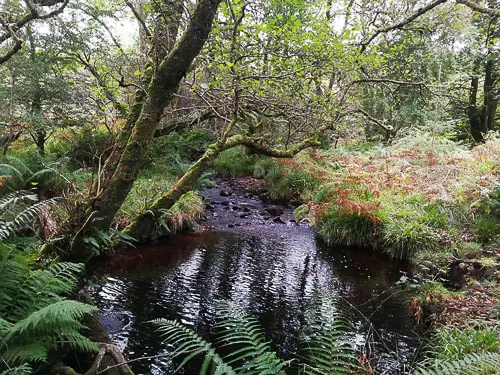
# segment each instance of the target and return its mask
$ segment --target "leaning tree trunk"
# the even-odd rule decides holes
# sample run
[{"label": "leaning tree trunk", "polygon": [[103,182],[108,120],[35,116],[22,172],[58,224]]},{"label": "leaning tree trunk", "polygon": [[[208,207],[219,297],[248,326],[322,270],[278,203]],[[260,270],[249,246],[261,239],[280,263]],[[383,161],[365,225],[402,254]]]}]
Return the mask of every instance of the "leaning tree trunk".
[{"label": "leaning tree trunk", "polygon": [[[151,37],[151,44],[149,52],[152,61],[157,64],[154,66],[159,66],[162,60],[165,59],[174,47],[177,38],[182,16],[183,6],[183,0],[164,0],[155,4],[156,12],[158,15],[153,35]],[[97,187],[107,184],[114,173],[125,148],[143,108],[143,106],[148,94],[144,89],[137,89],[134,94],[134,99],[131,106],[125,123],[118,135],[114,147],[105,163],[105,167],[92,189],[93,196],[97,196],[101,193]],[[141,80],[142,82],[141,86],[146,87],[150,84],[153,77],[153,66],[148,62],[146,62]],[[140,27],[140,36],[141,54],[145,55],[147,37],[144,29]],[[144,17],[143,4],[137,1],[138,17]]]},{"label": "leaning tree trunk", "polygon": [[[130,136],[114,172],[101,193],[84,208],[85,215],[74,215],[71,221],[67,223],[73,237],[62,242],[49,244],[45,247],[45,251],[53,251],[56,245],[62,253],[62,256],[69,259],[85,261],[92,255],[86,248],[83,241],[85,235],[92,230],[107,230],[130,190],[136,178],[153,138],[156,129],[164,109],[172,99],[193,60],[200,52],[209,34],[220,0],[199,0],[198,4],[187,29],[175,47],[153,72],[151,82]],[[134,111],[135,104],[130,116],[137,115]]]}]

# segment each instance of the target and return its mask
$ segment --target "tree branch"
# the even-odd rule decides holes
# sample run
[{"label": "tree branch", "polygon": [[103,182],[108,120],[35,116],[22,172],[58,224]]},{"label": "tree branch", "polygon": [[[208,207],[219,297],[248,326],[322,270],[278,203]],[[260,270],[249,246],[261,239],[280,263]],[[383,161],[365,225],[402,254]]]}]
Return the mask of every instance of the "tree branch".
[{"label": "tree branch", "polygon": [[359,108],[354,112],[360,113],[365,116],[368,120],[375,124],[385,131],[389,136],[393,133],[393,129],[392,127],[385,124],[381,121],[373,117],[367,112],[360,108]]},{"label": "tree branch", "polygon": [[160,123],[160,127],[155,132],[154,137],[156,138],[171,133],[169,132],[180,130],[203,122],[209,119],[216,118],[217,116],[211,109],[207,109],[200,112],[194,111],[190,114],[186,116],[178,118],[171,119]]},{"label": "tree branch", "polygon": [[466,6],[475,11],[481,13],[486,14],[492,17],[500,17],[500,10],[489,8],[482,7],[474,2],[469,0],[456,0],[456,3],[459,4]]},{"label": "tree branch", "polygon": [[142,18],[131,2],[127,0],[125,0],[125,4],[129,7],[140,24],[144,31],[147,37],[151,39],[152,35],[144,20]]},{"label": "tree branch", "polygon": [[22,45],[22,42],[19,40],[18,39],[8,53],[2,56],[0,56],[0,64],[2,64],[6,62],[21,49]]},{"label": "tree branch", "polygon": [[46,19],[51,18],[63,12],[70,0],[59,1],[61,0],[46,0],[44,1],[38,1],[37,3],[42,6],[48,6],[63,2],[62,3],[62,5],[57,9],[51,12],[44,14],[40,14],[36,8],[27,0],[26,3],[30,11],[30,12],[20,19],[11,27],[4,33],[0,37],[0,43],[2,43],[13,36],[18,31],[28,23],[36,19]]},{"label": "tree branch", "polygon": [[427,5],[416,10],[412,15],[401,21],[393,25],[378,29],[375,33],[370,36],[367,41],[361,44],[361,53],[363,53],[371,42],[380,34],[389,32],[393,30],[399,29],[412,22],[419,17],[438,6],[442,4],[447,2],[449,0],[435,0]]}]

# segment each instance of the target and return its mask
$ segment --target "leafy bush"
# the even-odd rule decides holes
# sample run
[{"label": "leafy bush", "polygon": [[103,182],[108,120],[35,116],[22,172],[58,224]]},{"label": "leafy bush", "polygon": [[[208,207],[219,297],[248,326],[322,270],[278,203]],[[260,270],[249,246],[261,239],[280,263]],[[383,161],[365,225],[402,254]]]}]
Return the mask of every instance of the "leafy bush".
[{"label": "leafy bush", "polygon": [[77,169],[90,167],[94,168],[98,166],[100,162],[104,163],[111,150],[113,139],[107,129],[99,127],[84,126],[76,131],[56,138],[48,144],[48,154],[53,157],[58,158],[64,157],[68,159],[71,169]]},{"label": "leafy bush", "polygon": [[457,210],[442,205],[439,201],[429,202],[423,197],[417,194],[407,195],[387,195],[383,201],[383,205],[384,209],[387,213],[387,219],[384,228],[381,248],[393,258],[404,259],[411,259],[419,252],[437,252],[444,247],[443,242],[449,239],[443,234],[445,229],[449,229],[452,222],[457,220],[458,215],[453,212]]},{"label": "leafy bush", "polygon": [[204,205],[202,197],[197,192],[187,192],[181,196],[179,200],[173,205],[171,209],[163,211],[161,219],[162,221],[162,225],[167,232],[174,233],[187,229],[191,229],[192,230],[198,228],[198,222],[204,214]]},{"label": "leafy bush", "polygon": [[185,133],[181,133],[173,132],[159,138],[155,138],[146,158],[145,164],[145,168],[156,168],[160,166],[164,169],[169,168],[171,173],[175,175],[182,175],[192,162],[201,156],[214,137],[206,131],[201,129]]},{"label": "leafy bush", "polygon": [[443,327],[438,330],[434,338],[434,344],[432,353],[435,358],[442,360],[462,359],[465,355],[473,353],[489,351],[493,352],[500,351],[500,342],[497,338],[497,327],[488,326],[483,324],[475,324],[464,329],[452,327]]},{"label": "leafy bush", "polygon": [[376,219],[370,214],[360,212],[349,214],[339,212],[338,207],[329,211],[319,220],[318,229],[318,234],[329,244],[377,248],[382,227],[382,223]]},{"label": "leafy bush", "polygon": [[496,217],[488,216],[484,216],[482,215],[477,217],[474,221],[474,228],[477,234],[477,238],[482,244],[497,243],[500,238],[500,219]]},{"label": "leafy bush", "polygon": [[481,324],[474,324],[476,325],[461,329],[454,327],[443,327],[438,330],[435,335],[430,349],[427,354],[429,358],[423,361],[416,372],[417,375],[452,374],[489,375],[495,375],[499,373],[500,369],[500,343],[497,337],[498,327]]}]

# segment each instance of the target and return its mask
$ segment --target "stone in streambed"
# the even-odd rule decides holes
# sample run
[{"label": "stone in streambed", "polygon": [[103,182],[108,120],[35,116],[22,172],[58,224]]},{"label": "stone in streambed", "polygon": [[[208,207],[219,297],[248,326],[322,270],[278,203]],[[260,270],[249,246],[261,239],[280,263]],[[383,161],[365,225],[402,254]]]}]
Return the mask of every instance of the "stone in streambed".
[{"label": "stone in streambed", "polygon": [[220,191],[220,196],[223,197],[228,197],[232,195],[232,191],[224,189]]},{"label": "stone in streambed", "polygon": [[285,220],[281,217],[277,216],[279,217],[274,218],[273,221],[273,222],[281,224],[286,224],[286,220]]},{"label": "stone in streambed", "polygon": [[267,207],[263,212],[268,215],[273,216],[279,216],[283,214],[285,209],[279,206],[269,206],[271,207]]}]

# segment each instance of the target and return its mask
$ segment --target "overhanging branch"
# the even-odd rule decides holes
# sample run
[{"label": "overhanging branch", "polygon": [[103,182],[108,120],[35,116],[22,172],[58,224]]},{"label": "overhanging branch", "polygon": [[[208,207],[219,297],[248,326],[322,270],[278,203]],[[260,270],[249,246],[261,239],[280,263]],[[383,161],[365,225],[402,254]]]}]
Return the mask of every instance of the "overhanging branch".
[{"label": "overhanging branch", "polygon": [[469,0],[456,0],[456,4],[460,4],[468,7],[474,11],[488,15],[492,17],[500,17],[500,10],[489,8],[482,7],[474,2]]}]

